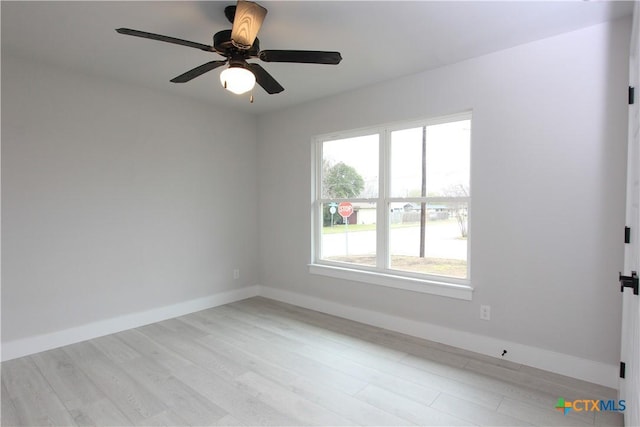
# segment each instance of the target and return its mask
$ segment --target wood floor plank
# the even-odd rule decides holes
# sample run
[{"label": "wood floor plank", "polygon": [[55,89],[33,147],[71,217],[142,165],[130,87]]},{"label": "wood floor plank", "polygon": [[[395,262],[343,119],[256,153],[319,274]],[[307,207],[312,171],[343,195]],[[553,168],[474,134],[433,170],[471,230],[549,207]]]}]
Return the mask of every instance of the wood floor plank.
[{"label": "wood floor plank", "polygon": [[378,333],[366,338],[371,342],[375,344],[393,348],[410,356],[431,360],[431,361],[461,368],[465,366],[469,359],[454,352],[445,351],[441,349],[429,345],[430,343],[424,340],[419,340],[412,339],[405,335],[388,331],[382,331]]},{"label": "wood floor plank", "polygon": [[285,387],[258,374],[250,371],[242,375],[236,379],[237,383],[243,385],[246,389],[248,393],[279,411],[299,421],[301,425],[336,426],[345,426],[353,424],[350,420],[342,417],[336,413],[316,404],[289,390]]},{"label": "wood floor plank", "polygon": [[562,385],[575,390],[580,393],[584,393],[595,398],[606,400],[618,398],[617,390],[608,387],[573,378],[531,367],[522,365],[519,369],[520,372],[535,378]]},{"label": "wood floor plank", "polygon": [[2,362],[2,378],[15,409],[20,425],[77,425],[59,398],[39,371],[37,367],[29,357]]},{"label": "wood floor plank", "polygon": [[502,367],[489,364],[485,362],[474,360],[470,360],[465,369],[505,381],[524,386],[528,388],[545,392],[571,400],[578,399],[598,399],[601,397],[590,393],[588,390],[579,390],[567,385],[554,382],[537,375],[530,375],[520,370],[513,370]]},{"label": "wood floor plank", "polygon": [[248,425],[273,425],[292,426],[299,425],[300,421],[290,417],[280,412],[251,395],[240,385],[196,366],[181,368],[174,376],[197,391],[210,401],[214,402],[239,421]]},{"label": "wood floor plank", "polygon": [[18,416],[16,409],[10,396],[4,384],[4,381],[2,381],[2,388],[0,392],[1,401],[0,412],[1,425],[8,426],[17,426],[22,424]]},{"label": "wood floor plank", "polygon": [[62,349],[55,349],[31,356],[31,358],[47,381],[68,410],[71,416],[77,424],[82,426],[101,425],[125,425],[133,423],[106,397]]},{"label": "wood floor plank", "polygon": [[287,351],[285,348],[269,344],[267,341],[260,343],[253,343],[249,350],[257,351],[264,360],[273,363],[280,363],[299,376],[315,382],[335,389],[351,395],[355,394],[367,385],[367,383],[347,373],[344,373],[328,365],[319,362],[313,359],[292,351]]},{"label": "wood floor plank", "polygon": [[408,420],[355,397],[342,392],[338,392],[325,386],[316,383],[303,378],[298,378],[290,383],[291,390],[320,405],[328,408],[346,418],[350,419],[355,425],[372,426],[396,426],[411,425],[412,423]]},{"label": "wood floor plank", "polygon": [[[328,385],[349,394],[353,394],[365,387],[367,383],[333,368],[291,351],[285,346],[276,344],[263,336],[258,331],[243,329],[232,332],[222,329],[216,332],[230,340],[237,346],[249,353],[258,353],[265,361],[286,366],[292,372],[298,375],[306,377],[319,383]],[[236,340],[237,336],[243,336],[242,340]]]},{"label": "wood floor plank", "polygon": [[624,416],[622,413],[612,412],[599,412],[595,414],[595,423],[594,421],[595,426],[604,426],[619,427],[624,426]]},{"label": "wood floor plank", "polygon": [[[372,343],[363,338],[383,329],[362,324],[345,319],[339,318],[315,311],[303,309],[274,301],[258,298],[258,304],[262,304],[261,314],[271,312],[276,318],[285,319],[293,326],[312,333],[315,337],[327,339],[335,344],[345,345],[345,350],[350,348],[361,353],[392,360],[398,360],[407,354],[395,349]],[[240,304],[232,305],[228,308],[240,308]],[[282,309],[282,314],[276,314]]]},{"label": "wood floor plank", "polygon": [[[268,330],[291,339],[315,346],[333,348],[346,357],[347,355],[356,360],[371,357],[386,360],[399,360],[405,357],[406,353],[387,346],[375,344],[359,337],[352,337],[324,329],[310,321],[302,321],[282,315],[278,316],[274,313],[270,315],[261,310],[258,314],[243,311],[243,317],[256,322],[260,328]],[[234,318],[233,313],[229,316],[237,320],[242,318],[236,314]],[[232,305],[233,309],[240,309],[242,305]],[[353,326],[346,323],[345,329]]]},{"label": "wood floor plank", "polygon": [[622,425],[622,416],[614,413],[571,413],[565,416],[553,410],[557,398],[611,398],[611,389],[464,350],[263,298],[252,298],[81,343],[2,363],[2,425],[284,425],[547,425]]},{"label": "wood floor plank", "polygon": [[[388,370],[393,364],[386,358],[387,354],[382,358],[373,356],[358,349],[352,351],[348,346],[345,350],[344,344],[329,340],[323,340],[322,336],[318,346],[318,338],[314,333],[313,329],[298,331],[305,328],[306,323],[298,322],[291,326],[290,322],[283,322],[282,327],[285,334],[291,335],[293,330],[297,331],[296,338],[317,348],[330,349],[341,357],[345,357],[362,364],[382,370]],[[503,396],[484,389],[466,386],[458,382],[450,382],[444,387],[449,393],[460,394],[468,398],[491,408],[496,409]],[[442,381],[448,382],[443,375],[435,378],[421,373],[416,374],[413,370],[403,369],[396,366],[393,370],[391,375],[415,382],[417,378],[429,377],[419,382],[421,386],[432,387],[433,383],[443,386]],[[438,372],[441,362],[431,360],[426,357],[411,356],[403,352],[396,353],[402,356],[402,360],[406,361],[408,357],[420,360],[422,364],[420,368],[424,369],[424,364],[430,364],[432,371]],[[268,328],[275,326],[266,319],[262,310],[260,317],[263,321],[260,323],[260,327]],[[465,365],[465,361],[458,359],[453,365]],[[232,305],[235,308],[239,308],[243,302]],[[421,354],[434,354],[433,352],[425,351]],[[285,318],[286,314],[280,316],[280,321]],[[438,357],[446,357],[446,354],[442,353]],[[418,352],[414,346],[414,354]],[[444,365],[449,369],[449,365]],[[272,316],[276,316],[275,312]]]},{"label": "wood floor plank", "polygon": [[446,413],[452,414],[465,420],[481,426],[521,426],[534,425],[533,422],[523,420],[512,416],[499,413],[488,409],[480,405],[452,396],[442,393],[435,401],[432,405],[433,408],[438,409]]},{"label": "wood floor plank", "polygon": [[257,372],[261,375],[289,388],[292,392],[302,395],[307,399],[333,411],[359,425],[401,425],[410,424],[408,420],[401,419],[359,400],[333,387],[325,385],[316,381],[309,380],[289,370],[285,366],[265,361],[258,353],[245,351],[233,345],[233,340],[219,334],[214,334],[199,340],[206,345],[210,345],[230,355],[237,361]]},{"label": "wood floor plank", "polygon": [[139,331],[148,337],[157,341],[161,341],[163,346],[166,346],[186,359],[198,365],[227,378],[232,379],[247,371],[224,354],[216,353],[202,345],[193,339],[183,336],[178,332],[165,328],[161,323],[141,327]]},{"label": "wood floor plank", "polygon": [[206,335],[206,333],[200,329],[181,321],[184,317],[190,317],[188,316],[182,316],[177,318],[169,319],[157,323],[158,325],[163,327],[167,329],[184,338],[195,339],[200,338]]},{"label": "wood floor plank", "polygon": [[[505,369],[496,365],[488,365],[486,371],[469,369],[470,366],[474,366],[471,361],[466,365],[464,369],[460,369],[438,364],[435,364],[430,361],[417,358],[407,358],[403,363],[430,373],[434,373],[439,376],[458,381],[469,386],[499,395],[506,396],[526,402],[535,403],[543,409],[553,406],[557,400],[563,394],[558,394],[552,390],[544,390],[537,388],[533,388],[527,383],[523,384],[512,381],[508,381],[504,378],[499,377],[492,374],[493,368]],[[466,396],[458,396],[469,400]]]},{"label": "wood floor plank", "polygon": [[98,348],[103,354],[116,363],[122,362],[140,357],[140,353],[130,346],[121,340],[120,341],[115,334],[101,337],[91,340],[92,344]]},{"label": "wood floor plank", "polygon": [[[483,386],[482,381],[461,381],[450,376],[435,373],[402,363],[392,363],[380,361],[376,363],[368,360],[367,364],[389,375],[393,376],[450,394],[461,397],[486,407],[492,410],[496,410],[503,397],[503,394]],[[458,368],[450,368],[457,372]]]},{"label": "wood floor plank", "polygon": [[325,349],[330,349],[337,354],[355,361],[361,361],[369,359],[385,362],[391,360],[399,360],[406,356],[406,354],[395,350],[391,351],[371,351],[371,347],[365,350],[354,345],[354,341],[349,341],[349,345],[340,340],[336,340],[332,337],[328,337],[323,333],[318,333],[318,327],[310,327],[306,324],[283,317],[277,320],[260,316],[255,318],[261,328],[286,337],[294,341],[296,346],[305,344],[314,348]]},{"label": "wood floor plank", "polygon": [[355,397],[400,417],[407,419],[418,425],[425,426],[463,426],[476,425],[475,423],[464,420],[455,416],[404,397],[388,391],[379,387],[370,385],[356,395]]},{"label": "wood floor plank", "polygon": [[[113,362],[104,355],[90,342],[85,342],[62,348],[69,356],[85,373],[104,394],[134,423],[138,423],[167,409],[165,405],[147,389],[134,380]],[[89,356],[86,360],[85,355]]]},{"label": "wood floor plank", "polygon": [[152,359],[170,370],[192,365],[193,363],[167,347],[162,345],[143,334],[137,329],[133,329],[116,334],[116,338],[133,348],[141,355]]},{"label": "wood floor plank", "polygon": [[137,425],[141,426],[166,427],[170,427],[186,425],[188,424],[183,418],[171,410],[165,410],[155,415],[140,421]]},{"label": "wood floor plank", "polygon": [[104,398],[105,396],[86,375],[80,368],[62,349],[58,348],[30,356],[41,373],[63,403],[69,409],[78,408],[95,402]]},{"label": "wood floor plank", "polygon": [[319,348],[301,347],[294,350],[301,354],[365,382],[369,384],[376,385],[394,393],[416,400],[427,405],[431,404],[440,391],[436,388],[429,387],[429,384],[422,384],[382,372],[342,357],[335,353],[329,352]]},{"label": "wood floor plank", "polygon": [[168,369],[153,360],[145,357],[140,358],[125,362],[120,365],[123,370],[158,397],[172,412],[178,414],[188,425],[212,425],[228,414],[227,412],[181,381],[175,378]]},{"label": "wood floor plank", "polygon": [[232,339],[232,337],[217,333],[212,334],[197,341],[203,345],[225,354],[232,358],[235,362],[241,365],[248,370],[252,370],[281,383],[287,383],[299,377],[299,375],[292,371],[282,364],[270,362],[266,360],[257,352],[247,348],[242,338],[238,337],[238,341]]},{"label": "wood floor plank", "polygon": [[[355,376],[361,374],[363,370],[369,368],[369,374],[375,375],[371,370],[387,378],[395,378],[395,382],[402,382],[428,388],[439,387],[454,395],[459,395],[493,409],[497,408],[502,398],[502,395],[447,379],[442,376],[435,377],[405,366],[395,365],[390,359],[373,356],[359,350],[351,351],[342,344],[331,340],[318,339],[313,329],[304,330],[304,324],[297,323],[293,325],[289,322],[283,321],[286,315],[280,315],[280,320],[283,333],[291,335],[293,330],[297,331],[295,338],[311,346],[313,348],[296,347],[295,351],[299,352],[305,349],[305,354],[313,354],[317,357],[323,353],[333,352],[335,359],[327,360],[326,364]],[[267,328],[275,326],[269,322],[260,310],[260,327]],[[438,363],[424,357],[421,362],[438,365]],[[406,394],[411,393],[412,389],[409,385],[400,392]],[[359,376],[360,379],[371,382],[372,378]],[[242,303],[237,303],[232,306],[237,309]],[[405,361],[408,354],[400,353]],[[393,367],[391,374],[383,371],[388,370]],[[380,383],[373,380],[376,385]],[[389,382],[387,388],[392,386]],[[358,365],[364,365],[358,369]],[[425,397],[430,396],[426,392]]]},{"label": "wood floor plank", "polygon": [[[568,400],[585,399],[600,399],[598,395],[590,394],[588,390],[579,390],[557,381],[550,381],[537,375],[531,375],[524,372],[490,364],[477,360],[470,360],[464,370],[460,371],[458,375],[465,375],[465,371],[472,371],[476,378],[479,374],[485,378],[486,383],[502,389],[506,387],[509,391],[504,391],[503,395],[531,404],[535,404],[542,408],[553,407],[558,398],[562,397]],[[593,413],[585,413],[581,416],[591,418],[590,422],[593,422]]]},{"label": "wood floor plank", "polygon": [[214,426],[235,427],[239,427],[246,426],[246,424],[244,424],[234,417],[230,415],[227,415],[213,424],[211,425]]},{"label": "wood floor plank", "polygon": [[[264,328],[262,324],[255,324],[261,320],[254,318],[244,313],[239,314],[236,310],[226,309],[225,310],[215,311],[216,312],[208,311],[204,313],[198,313],[202,316],[195,316],[193,317],[204,319],[204,321],[215,322],[215,330],[223,328],[229,331],[237,332],[247,336],[256,338],[284,346],[295,346],[301,344],[297,337],[292,337],[287,334],[280,333],[280,331],[274,331]],[[205,330],[210,333],[212,329]],[[203,325],[203,328],[207,327]]]},{"label": "wood floor plank", "polygon": [[[280,320],[286,319],[287,324],[284,329],[292,328],[311,333],[316,337],[326,339],[336,344],[340,344],[348,348],[354,348],[369,354],[394,360],[404,356],[405,354],[394,349],[369,342],[365,337],[382,329],[344,319],[337,318],[326,314],[309,310],[299,311],[297,307],[277,304],[273,307],[273,300],[259,301],[265,305],[259,312],[260,317],[276,319],[276,324]],[[230,310],[242,310],[242,304],[235,305],[231,304],[225,309]],[[278,310],[284,311],[281,315],[277,314]]]},{"label": "wood floor plank", "polygon": [[74,408],[69,410],[71,415],[78,426],[120,426],[133,425],[133,422],[126,417],[109,398],[105,397]]}]

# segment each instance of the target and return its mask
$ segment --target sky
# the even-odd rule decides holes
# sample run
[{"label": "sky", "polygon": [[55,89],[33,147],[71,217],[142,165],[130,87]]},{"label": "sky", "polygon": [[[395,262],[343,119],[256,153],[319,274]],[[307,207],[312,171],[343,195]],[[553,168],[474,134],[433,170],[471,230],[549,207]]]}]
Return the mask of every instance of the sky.
[{"label": "sky", "polygon": [[[427,196],[445,195],[442,190],[460,184],[469,189],[470,149],[470,119],[427,126]],[[420,196],[421,182],[421,167],[422,127],[391,131],[391,197],[413,197]],[[323,144],[323,158],[334,164],[341,161],[355,168],[365,180],[369,188],[377,188],[377,181],[379,173],[378,156],[379,134],[328,141]],[[375,192],[366,196],[376,197]]]}]

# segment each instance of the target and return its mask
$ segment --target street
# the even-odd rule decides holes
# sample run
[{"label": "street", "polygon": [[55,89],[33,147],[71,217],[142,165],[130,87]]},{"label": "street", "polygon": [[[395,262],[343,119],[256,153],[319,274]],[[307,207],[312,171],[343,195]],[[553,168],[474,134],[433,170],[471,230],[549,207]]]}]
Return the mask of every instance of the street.
[{"label": "street", "polygon": [[[467,260],[467,240],[460,237],[460,231],[456,220],[449,220],[445,221],[431,221],[427,223],[425,254],[427,258],[433,258]],[[367,255],[374,255],[376,251],[376,230],[368,231],[353,231],[342,233],[330,233],[322,235],[322,258]],[[414,226],[392,227],[390,231],[390,251],[391,255],[419,256],[420,228],[418,223]],[[335,227],[345,227],[341,225]]]}]

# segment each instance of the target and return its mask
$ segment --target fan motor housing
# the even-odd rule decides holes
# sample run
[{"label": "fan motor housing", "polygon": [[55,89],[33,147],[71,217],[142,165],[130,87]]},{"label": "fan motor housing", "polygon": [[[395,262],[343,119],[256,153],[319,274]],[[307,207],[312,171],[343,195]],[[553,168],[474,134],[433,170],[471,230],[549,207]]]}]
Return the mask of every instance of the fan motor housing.
[{"label": "fan motor housing", "polygon": [[259,47],[259,39],[256,38],[251,48],[246,50],[237,48],[233,43],[231,37],[232,30],[222,30],[213,35],[213,45],[216,52],[224,56],[235,56],[240,52],[242,56],[249,57],[257,57],[260,50]]}]

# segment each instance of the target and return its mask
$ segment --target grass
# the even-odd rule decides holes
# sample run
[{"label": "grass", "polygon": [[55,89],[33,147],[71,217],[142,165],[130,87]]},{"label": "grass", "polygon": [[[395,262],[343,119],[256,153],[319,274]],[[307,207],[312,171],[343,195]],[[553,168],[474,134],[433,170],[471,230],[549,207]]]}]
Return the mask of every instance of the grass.
[{"label": "grass", "polygon": [[350,224],[346,226],[342,224],[337,224],[332,227],[330,226],[323,227],[322,234],[331,234],[344,233],[346,229],[350,232],[368,231],[372,231],[376,230],[376,224]]}]

